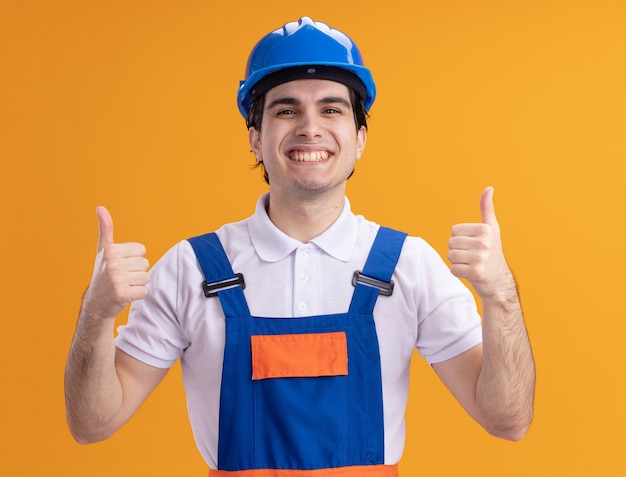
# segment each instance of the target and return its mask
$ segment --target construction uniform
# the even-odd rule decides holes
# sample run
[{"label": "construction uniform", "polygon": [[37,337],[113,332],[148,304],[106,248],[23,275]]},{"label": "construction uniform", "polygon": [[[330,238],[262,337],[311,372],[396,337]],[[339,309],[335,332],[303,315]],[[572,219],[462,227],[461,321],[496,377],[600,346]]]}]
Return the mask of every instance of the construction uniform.
[{"label": "construction uniform", "polygon": [[[293,240],[275,228],[265,213],[266,196],[260,198],[255,215],[241,222],[227,225],[214,234],[194,240],[209,240],[208,248],[191,240],[176,245],[153,269],[149,297],[133,305],[127,326],[120,329],[117,344],[122,350],[153,366],[169,367],[180,357],[187,394],[190,418],[198,447],[215,475],[281,475],[275,468],[289,476],[360,475],[394,476],[404,443],[404,420],[410,359],[415,346],[430,363],[452,358],[481,342],[480,322],[471,294],[450,272],[434,251],[422,239],[408,238],[352,214],[347,199],[339,219],[323,234],[306,245]],[[233,279],[233,272],[242,273],[246,288],[237,284],[218,290],[218,296],[206,296],[201,284]],[[365,277],[396,285],[391,296],[381,296],[378,288],[353,279],[355,270]],[[207,269],[202,270],[195,253]],[[203,249],[211,252],[203,259]]]}]

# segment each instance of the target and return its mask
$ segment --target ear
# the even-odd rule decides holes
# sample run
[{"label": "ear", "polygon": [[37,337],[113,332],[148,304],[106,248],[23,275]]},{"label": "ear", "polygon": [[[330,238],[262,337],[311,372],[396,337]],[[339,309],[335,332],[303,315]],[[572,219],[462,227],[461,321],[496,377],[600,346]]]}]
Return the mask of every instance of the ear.
[{"label": "ear", "polygon": [[260,143],[260,134],[254,127],[250,127],[248,131],[248,137],[249,143],[251,150],[255,155],[258,161],[262,162]]},{"label": "ear", "polygon": [[360,159],[364,151],[367,139],[367,130],[365,126],[361,126],[359,130],[357,132],[357,154],[356,156],[357,160]]}]

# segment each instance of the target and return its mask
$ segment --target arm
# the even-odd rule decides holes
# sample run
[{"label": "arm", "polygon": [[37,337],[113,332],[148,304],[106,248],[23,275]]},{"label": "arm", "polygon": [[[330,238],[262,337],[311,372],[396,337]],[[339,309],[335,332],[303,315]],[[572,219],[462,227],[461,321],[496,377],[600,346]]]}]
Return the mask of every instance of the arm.
[{"label": "arm", "polygon": [[448,256],[452,273],[458,277],[468,279],[483,302],[483,344],[476,347],[452,359],[433,366],[438,375],[472,417],[478,421],[487,431],[496,436],[513,440],[521,439],[525,434],[532,420],[535,383],[535,365],[514,278],[506,262],[502,249],[499,227],[492,202],[493,188],[486,188],[481,199],[482,224],[460,224],[453,227]]},{"label": "arm", "polygon": [[148,293],[145,286],[148,280],[148,261],[143,257],[146,248],[137,243],[115,244],[113,240],[113,222],[107,210],[99,206],[97,210],[99,225],[99,236],[96,260],[90,284],[84,296],[75,333],[67,361],[65,378],[66,413],[72,435],[79,443],[88,443],[106,439],[127,421],[168,371],[149,366],[116,349],[114,342],[114,324],[116,316],[133,300],[142,299]]}]

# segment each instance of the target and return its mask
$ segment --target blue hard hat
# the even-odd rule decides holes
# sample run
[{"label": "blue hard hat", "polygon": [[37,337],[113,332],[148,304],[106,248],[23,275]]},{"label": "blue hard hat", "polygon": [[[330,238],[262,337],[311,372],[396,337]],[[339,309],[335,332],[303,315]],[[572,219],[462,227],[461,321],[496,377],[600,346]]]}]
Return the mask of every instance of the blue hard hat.
[{"label": "blue hard hat", "polygon": [[238,106],[242,115],[247,118],[249,107],[253,100],[273,87],[285,82],[304,78],[327,79],[340,82],[354,89],[363,101],[366,110],[370,110],[376,95],[376,88],[370,70],[365,67],[359,50],[350,38],[343,33],[320,22],[316,22],[308,17],[302,17],[296,22],[291,22],[263,37],[252,50],[246,67],[245,80],[241,80],[238,95]]}]

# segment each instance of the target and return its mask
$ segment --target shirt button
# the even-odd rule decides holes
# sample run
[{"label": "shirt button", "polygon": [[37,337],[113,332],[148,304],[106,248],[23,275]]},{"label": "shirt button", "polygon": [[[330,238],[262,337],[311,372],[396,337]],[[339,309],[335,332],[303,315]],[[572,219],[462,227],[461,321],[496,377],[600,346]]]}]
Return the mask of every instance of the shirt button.
[{"label": "shirt button", "polygon": [[300,303],[299,306],[299,310],[302,311],[306,311],[307,307],[308,308],[306,303]]},{"label": "shirt button", "polygon": [[301,277],[301,281],[304,282],[308,282],[309,279],[308,275],[302,275]]},{"label": "shirt button", "polygon": [[308,251],[305,250],[300,253],[300,257],[303,259],[307,259],[308,257]]}]

